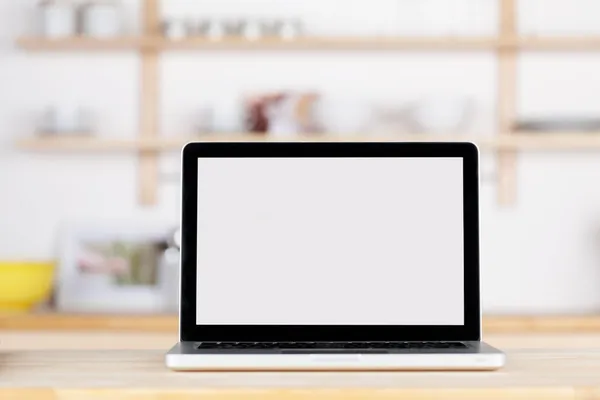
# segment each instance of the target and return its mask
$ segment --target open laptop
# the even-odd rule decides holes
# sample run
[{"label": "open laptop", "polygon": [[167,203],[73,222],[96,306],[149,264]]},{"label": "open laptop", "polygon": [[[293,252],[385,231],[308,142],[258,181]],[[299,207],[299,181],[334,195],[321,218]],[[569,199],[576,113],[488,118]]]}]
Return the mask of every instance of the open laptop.
[{"label": "open laptop", "polygon": [[504,365],[504,354],[481,341],[479,269],[478,150],[472,143],[191,143],[183,149],[183,184],[180,340],[166,355],[166,367],[177,370],[340,370],[495,369]]}]

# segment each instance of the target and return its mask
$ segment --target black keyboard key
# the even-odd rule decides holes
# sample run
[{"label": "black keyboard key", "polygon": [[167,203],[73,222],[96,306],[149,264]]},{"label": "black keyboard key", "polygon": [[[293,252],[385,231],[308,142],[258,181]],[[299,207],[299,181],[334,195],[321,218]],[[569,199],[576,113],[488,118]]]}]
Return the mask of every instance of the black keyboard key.
[{"label": "black keyboard key", "polygon": [[455,349],[468,348],[463,342],[203,342],[198,344],[198,349],[214,349],[239,350],[250,349],[435,349]]}]

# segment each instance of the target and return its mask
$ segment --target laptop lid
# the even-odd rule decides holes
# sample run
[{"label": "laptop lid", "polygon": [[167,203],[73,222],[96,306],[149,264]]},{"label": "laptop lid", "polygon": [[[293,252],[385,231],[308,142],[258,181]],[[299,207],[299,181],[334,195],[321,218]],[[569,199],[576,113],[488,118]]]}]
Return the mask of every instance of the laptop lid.
[{"label": "laptop lid", "polygon": [[182,266],[180,333],[181,341],[241,341],[480,340],[478,174],[478,149],[471,143],[190,143],[183,150]]}]

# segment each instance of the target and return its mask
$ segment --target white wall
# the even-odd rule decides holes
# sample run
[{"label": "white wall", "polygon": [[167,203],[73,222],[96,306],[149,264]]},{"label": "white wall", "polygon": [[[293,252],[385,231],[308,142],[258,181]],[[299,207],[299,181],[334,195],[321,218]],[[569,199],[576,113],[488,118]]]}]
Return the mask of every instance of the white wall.
[{"label": "white wall", "polygon": [[[33,0],[0,0],[0,259],[42,259],[57,256],[56,242],[60,225],[67,220],[126,219],[144,218],[177,220],[179,204],[178,187],[172,180],[162,183],[158,207],[142,208],[136,202],[136,158],[130,154],[27,153],[15,149],[14,140],[32,134],[36,115],[48,105],[60,102],[79,102],[95,111],[98,131],[104,136],[125,137],[137,134],[138,59],[129,52],[89,53],[26,53],[14,48],[15,37],[31,29]],[[247,91],[282,88],[307,88],[320,90],[334,115],[334,127],[343,130],[366,102],[399,102],[437,91],[466,93],[477,102],[478,118],[474,129],[483,134],[492,134],[496,75],[495,55],[490,52],[440,53],[345,52],[255,53],[222,52],[208,53],[193,52],[164,54],[162,66],[162,130],[165,135],[191,134],[190,122],[199,106],[210,103],[220,106],[216,123],[223,129],[230,128],[236,100]],[[600,310],[600,152],[523,153],[519,158],[519,198],[516,206],[503,209],[496,206],[494,182],[487,180],[482,190],[482,256],[484,309],[489,312],[576,312]],[[274,16],[299,15],[307,21],[308,30],[322,34],[405,33],[432,34],[444,31],[475,34],[494,34],[496,11],[495,0],[451,0],[464,14],[446,18],[452,11],[449,0],[351,0],[263,1],[222,0],[218,1],[163,0],[165,16],[235,15]],[[593,54],[532,53],[520,57],[519,109],[522,114],[555,113],[596,113],[600,108],[600,56]],[[554,29],[548,33],[598,33],[592,16],[600,14],[600,3],[594,0],[543,0],[544,7],[535,7],[539,0],[522,0],[522,30],[529,33],[536,26]],[[138,1],[127,0],[125,6],[130,31],[136,31]],[[177,171],[176,154],[163,158],[163,173]],[[494,174],[493,154],[484,154],[484,174]],[[424,13],[431,9],[444,11],[436,13]]]}]

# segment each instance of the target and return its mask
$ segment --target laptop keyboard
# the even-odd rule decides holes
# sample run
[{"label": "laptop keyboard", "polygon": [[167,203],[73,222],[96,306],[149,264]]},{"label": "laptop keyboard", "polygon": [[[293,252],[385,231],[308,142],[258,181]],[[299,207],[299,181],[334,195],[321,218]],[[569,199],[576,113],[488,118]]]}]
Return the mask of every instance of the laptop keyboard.
[{"label": "laptop keyboard", "polygon": [[229,350],[262,349],[266,350],[275,349],[463,349],[469,347],[465,344],[460,342],[203,342],[198,344],[198,349],[225,349]]}]

